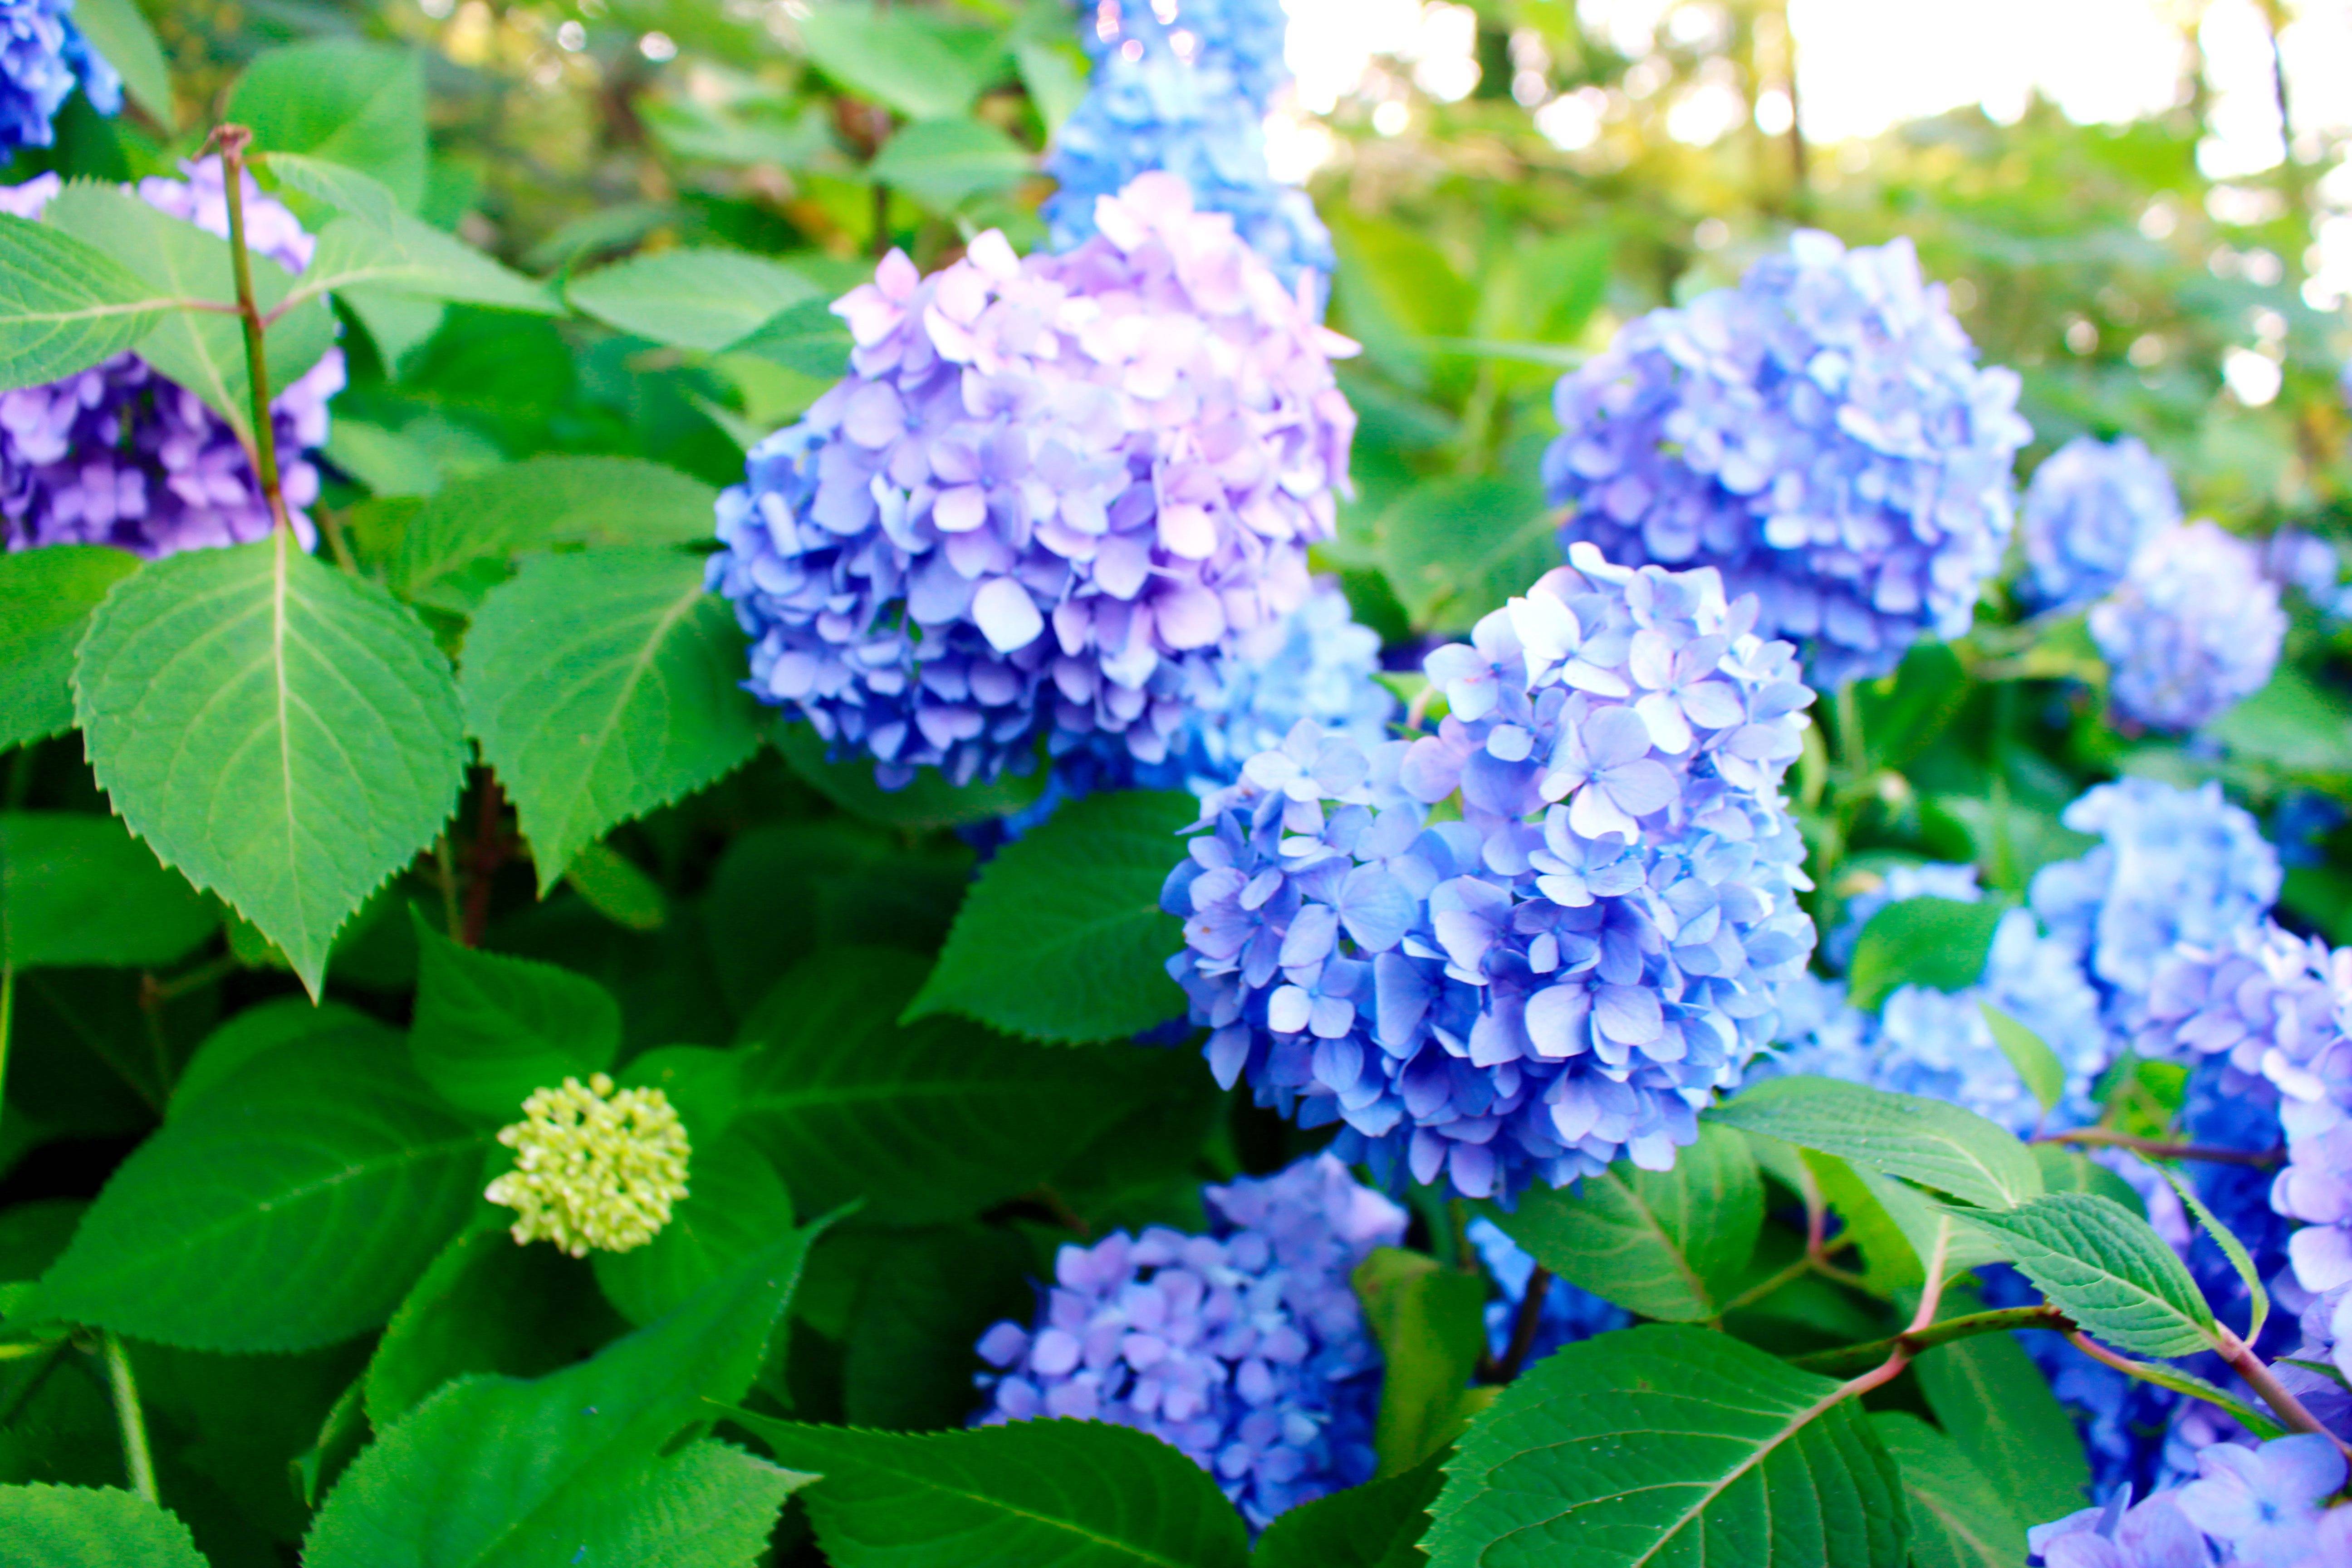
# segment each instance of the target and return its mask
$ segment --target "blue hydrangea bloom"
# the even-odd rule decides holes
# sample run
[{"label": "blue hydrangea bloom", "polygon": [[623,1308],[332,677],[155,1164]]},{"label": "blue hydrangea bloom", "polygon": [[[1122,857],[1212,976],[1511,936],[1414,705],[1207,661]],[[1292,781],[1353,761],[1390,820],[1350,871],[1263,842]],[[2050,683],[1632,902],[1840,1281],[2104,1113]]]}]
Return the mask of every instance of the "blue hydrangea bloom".
[{"label": "blue hydrangea bloom", "polygon": [[2122,582],[2089,611],[2089,630],[2112,670],[2112,699],[2118,713],[2130,721],[2161,730],[2184,731],[2202,725],[2267,683],[2278,661],[2287,624],[2275,584],[2264,574],[2257,548],[2207,521],[2164,531],[2138,551]]},{"label": "blue hydrangea bloom", "polygon": [[105,116],[121,112],[122,83],[113,68],[92,49],[74,20],[72,0],[0,0],[0,163],[20,147],[49,147],[54,142],[54,119],[77,84],[82,88],[93,108]]},{"label": "blue hydrangea bloom", "polygon": [[2020,381],[2009,369],[1980,367],[1939,286],[1924,283],[1908,241],[1849,251],[1830,235],[1801,230],[1786,251],[1758,261],[1738,285],[1633,321],[1607,351],[1559,382],[1554,403],[1562,434],[1545,455],[1544,475],[1551,498],[1572,508],[1562,538],[1594,542],[1613,561],[1718,567],[1731,594],[1759,597],[1759,633],[1801,640],[1809,680],[1821,689],[1892,670],[1915,641],[1966,630],[1983,582],[1997,571],[2014,522],[2011,460],[2031,432],[2015,410]]},{"label": "blue hydrangea bloom", "polygon": [[[1521,1305],[1525,1300],[1537,1266],[1535,1258],[1503,1232],[1491,1219],[1482,1217],[1472,1220],[1465,1230],[1496,1289],[1485,1310],[1489,1355],[1499,1360],[1507,1354]],[[1549,1279],[1538,1308],[1538,1327],[1521,1364],[1528,1366],[1563,1346],[1632,1325],[1632,1316],[1623,1310],[1556,1276]]]},{"label": "blue hydrangea bloom", "polygon": [[2137,438],[2126,436],[2109,445],[2084,436],[2067,443],[2037,468],[2026,493],[2021,515],[2021,534],[2031,574],[2032,598],[2042,606],[2071,607],[2099,598],[2120,583],[2140,546],[2183,519],[2177,491],[2167,468]]},{"label": "blue hydrangea bloom", "polygon": [[1350,1273],[1375,1247],[1401,1244],[1407,1217],[1391,1200],[1360,1184],[1327,1153],[1300,1162],[1276,1175],[1203,1190],[1213,1229],[1202,1237],[1154,1226],[1135,1237],[1119,1231],[1091,1246],[1064,1245],[1034,1325],[998,1322],[979,1342],[988,1403],[976,1426],[1046,1416],[1102,1420],[1136,1427],[1172,1445],[1210,1472],[1253,1527],[1261,1528],[1288,1508],[1370,1479],[1381,1361],[1350,1284]]},{"label": "blue hydrangea bloom", "polygon": [[956,264],[925,279],[899,252],[837,305],[856,340],[849,376],[749,455],[746,482],[722,494],[709,584],[730,598],[751,641],[750,689],[767,702],[793,705],[838,752],[871,754],[887,787],[931,764],[959,784],[1032,763],[1041,738],[1062,749],[1091,735],[1116,738],[1138,762],[1160,762],[1183,722],[1193,680],[1247,634],[1295,612],[1308,597],[1307,545],[1331,536],[1355,422],[1328,363],[1354,346],[1322,329],[1215,214],[1195,213],[1181,180],[1152,173],[1101,205],[1105,232],[1073,251],[1020,258],[994,230],[977,237]]},{"label": "blue hydrangea bloom", "polygon": [[1289,79],[1282,56],[1287,19],[1278,0],[1099,0],[1083,6],[1082,39],[1095,64],[1088,92],[1055,137],[1045,166],[1060,185],[1043,208],[1055,249],[1071,248],[1097,233],[1096,204],[1147,171],[1164,170],[1186,180],[1201,210],[1230,214],[1240,235],[1287,285],[1295,287],[1309,273],[1328,275],[1336,265],[1329,238],[1304,190],[1275,182],[1267,167],[1264,122],[1271,98]]},{"label": "blue hydrangea bloom", "polygon": [[[2290,1359],[2274,1363],[2274,1373],[2323,1425],[2340,1435],[2352,1436],[2352,1287],[2342,1287],[2312,1298],[2300,1315],[2298,1339]],[[2296,1360],[2334,1366],[2340,1378],[2294,1364]]]},{"label": "blue hydrangea bloom", "polygon": [[2323,1568],[2352,1561],[2352,1508],[2326,1504],[2346,1479],[2347,1463],[2341,1451],[2325,1436],[2299,1433],[2252,1447],[2218,1444],[2199,1454],[2199,1478],[2133,1505],[2128,1489],[2102,1505],[2029,1531],[2032,1561],[2046,1568]]},{"label": "blue hydrangea bloom", "polygon": [[1435,734],[1372,749],[1303,724],[1279,748],[1251,759],[1239,785],[1204,803],[1202,832],[1163,888],[1162,907],[1185,921],[1186,949],[1170,961],[1222,1084],[1247,1079],[1257,1099],[1309,1126],[1343,1123],[1335,1150],[1387,1180],[1399,1167],[1470,1196],[1512,1195],[1531,1178],[1561,1186],[1622,1156],[1661,1170],[1696,1136],[1696,1115],[1772,1034],[1776,990],[1801,970],[1814,931],[1796,900],[1803,847],[1778,790],[1813,696],[1796,678],[1792,649],[1755,635],[1753,599],[1727,605],[1717,574],[1617,569],[1581,545],[1562,567],[1424,663],[1451,710]]}]

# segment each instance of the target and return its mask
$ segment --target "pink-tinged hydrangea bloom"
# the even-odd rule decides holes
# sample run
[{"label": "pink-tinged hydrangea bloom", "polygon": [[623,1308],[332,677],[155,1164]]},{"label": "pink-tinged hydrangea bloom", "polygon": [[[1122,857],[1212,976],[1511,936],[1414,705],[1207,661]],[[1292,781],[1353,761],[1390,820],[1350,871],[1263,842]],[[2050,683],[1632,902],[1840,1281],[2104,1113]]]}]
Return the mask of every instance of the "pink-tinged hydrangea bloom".
[{"label": "pink-tinged hydrangea bloom", "polygon": [[[1238,785],[1204,802],[1202,832],[1163,888],[1162,907],[1185,921],[1186,950],[1171,960],[1221,1082],[1248,1079],[1258,1100],[1311,1126],[1340,1121],[1339,1153],[1474,1196],[1513,1195],[1533,1178],[1560,1186],[1624,1156],[1661,1170],[1696,1136],[1696,1115],[1772,1034],[1778,987],[1801,972],[1814,932],[1796,901],[1803,846],[1778,792],[1813,695],[1797,679],[1790,647],[1754,634],[1755,602],[1726,603],[1717,574],[1616,569],[1581,544],[1562,567],[1425,662],[1451,710],[1435,734],[1372,748],[1303,723],[1279,748],[1251,759]],[[1431,823],[1431,807],[1451,800],[1459,816]]]},{"label": "pink-tinged hydrangea bloom", "polygon": [[1326,1153],[1299,1162],[1276,1175],[1203,1190],[1213,1230],[1197,1237],[1154,1226],[1137,1237],[1121,1230],[1089,1247],[1064,1245],[1035,1323],[998,1322],[979,1342],[988,1405],[974,1420],[983,1426],[1042,1416],[1103,1420],[1139,1428],[1173,1446],[1210,1473],[1255,1529],[1289,1508],[1370,1479],[1381,1361],[1351,1286],[1350,1272],[1377,1247],[1401,1245],[1407,1217],[1393,1202],[1357,1184],[1337,1159]]},{"label": "pink-tinged hydrangea bloom", "polygon": [[[163,377],[136,354],[127,353],[62,381],[0,393],[0,506],[10,550],[61,543],[110,544],[146,556],[255,542],[267,536],[273,523],[251,463],[231,426],[190,390]],[[315,532],[303,510],[318,498],[320,477],[308,455],[325,443],[329,426],[328,400],[345,384],[341,351],[331,349],[274,398],[272,411],[282,491],[305,549],[315,544]],[[226,184],[217,158],[185,165],[186,180],[150,177],[136,186],[141,199],[168,214],[226,238]],[[248,244],[258,256],[299,273],[310,259],[313,242],[288,208],[262,195],[248,175],[245,196]],[[55,174],[0,189],[0,211],[37,219],[60,187]]]},{"label": "pink-tinged hydrangea bloom", "polygon": [[2089,611],[2089,630],[2113,671],[2113,699],[2120,715],[2142,724],[2176,732],[2200,727],[2266,684],[2277,664],[2287,624],[2275,584],[2264,574],[2261,551],[2208,521],[2164,530],[2137,551],[2122,583]]},{"label": "pink-tinged hydrangea bloom", "polygon": [[1098,236],[1067,253],[1019,258],[993,230],[973,241],[963,259],[926,279],[898,253],[835,307],[854,332],[853,371],[801,421],[752,450],[746,482],[722,496],[710,584],[734,600],[752,645],[751,689],[767,701],[795,705],[838,751],[870,752],[886,784],[930,763],[960,783],[1029,761],[1038,737],[1117,736],[1138,761],[1161,760],[1182,719],[1187,678],[1248,633],[1296,611],[1309,594],[1307,546],[1331,536],[1355,422],[1328,363],[1354,346],[1327,331],[1235,237],[1229,217],[1196,212],[1181,180],[1150,174],[1097,205]]}]

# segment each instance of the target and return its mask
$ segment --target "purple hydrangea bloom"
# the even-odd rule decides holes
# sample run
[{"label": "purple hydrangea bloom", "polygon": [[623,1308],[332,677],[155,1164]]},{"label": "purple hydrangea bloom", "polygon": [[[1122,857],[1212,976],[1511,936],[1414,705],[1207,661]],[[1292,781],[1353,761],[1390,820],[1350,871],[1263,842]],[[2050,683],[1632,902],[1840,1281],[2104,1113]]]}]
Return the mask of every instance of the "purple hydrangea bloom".
[{"label": "purple hydrangea bloom", "polygon": [[[2352,1436],[2352,1285],[2314,1296],[2299,1316],[2300,1341],[2289,1356],[2274,1364],[2275,1374],[2321,1423],[2341,1436]],[[2318,1369],[2333,1366],[2336,1376]]]},{"label": "purple hydrangea bloom", "polygon": [[1104,232],[1072,252],[1019,258],[994,230],[973,241],[962,260],[927,279],[898,252],[836,306],[856,337],[851,373],[797,423],[752,449],[746,482],[721,496],[709,585],[731,597],[752,644],[751,689],[765,701],[793,704],[837,750],[871,753],[887,785],[929,763],[959,784],[1028,763],[1042,734],[1062,749],[1089,735],[1115,736],[1139,762],[1162,761],[1182,723],[1192,681],[1248,633],[1293,613],[1308,596],[1307,545],[1331,536],[1355,421],[1328,363],[1354,345],[1324,331],[1235,237],[1228,217],[1194,212],[1181,180],[1147,174],[1102,207]]},{"label": "purple hydrangea bloom", "polygon": [[[161,376],[135,353],[126,353],[62,381],[0,393],[0,509],[10,550],[61,543],[110,544],[150,558],[185,550],[252,542],[267,536],[273,522],[248,457],[231,426],[193,392]],[[315,531],[303,509],[317,500],[320,478],[309,455],[328,438],[328,400],[345,384],[341,351],[331,348],[315,365],[278,393],[272,405],[281,489],[304,548],[315,545]],[[154,207],[226,238],[226,187],[217,158],[185,165],[186,180],[150,177],[140,182],[136,194]],[[248,245],[260,256],[299,273],[310,261],[313,242],[287,207],[261,195],[248,174],[245,196]],[[0,189],[0,211],[37,219],[60,187],[56,174]]]},{"label": "purple hydrangea bloom", "polygon": [[1334,1149],[1388,1180],[1399,1167],[1468,1195],[1509,1197],[1533,1177],[1559,1187],[1624,1156],[1661,1170],[1696,1136],[1696,1115],[1771,1035],[1776,988],[1801,971],[1814,931],[1796,900],[1803,847],[1778,791],[1813,695],[1797,679],[1791,649],[1753,632],[1754,600],[1727,605],[1717,574],[1618,569],[1580,545],[1573,561],[1477,624],[1473,645],[1440,647],[1424,666],[1451,709],[1435,734],[1371,749],[1303,723],[1279,748],[1252,758],[1236,787],[1204,803],[1202,831],[1163,889],[1162,907],[1185,920],[1186,950],[1170,960],[1222,1084],[1247,1078],[1258,1100],[1308,1125],[1345,1124]]},{"label": "purple hydrangea bloom", "polygon": [[1939,286],[1924,283],[1908,241],[1849,251],[1830,235],[1801,230],[1787,251],[1759,261],[1738,285],[1630,322],[1608,351],[1559,381],[1554,402],[1562,434],[1547,453],[1543,469],[1551,498],[1572,508],[1562,538],[1593,542],[1612,560],[1720,568],[1730,594],[1759,595],[1762,635],[1801,639],[1809,680],[1822,689],[1892,670],[1915,641],[1965,631],[1983,582],[1996,572],[2014,522],[2011,462],[2031,431],[2014,409],[2020,381],[2011,370],[1980,367]]},{"label": "purple hydrangea bloom", "polygon": [[[1472,1219],[1465,1231],[1496,1289],[1485,1310],[1489,1355],[1498,1360],[1507,1354],[1518,1314],[1532,1280],[1537,1260],[1486,1217]],[[1632,1325],[1632,1316],[1622,1309],[1556,1276],[1549,1279],[1538,1309],[1538,1327],[1521,1364],[1528,1366],[1563,1346]]]},{"label": "purple hydrangea bloom", "polygon": [[2020,531],[2032,577],[2032,597],[2043,606],[2074,607],[2101,597],[2121,582],[2137,551],[2157,534],[2181,522],[2179,497],[2167,468],[2137,438],[2126,436],[2109,445],[2084,436],[2066,444],[2037,468],[2023,500]]},{"label": "purple hydrangea bloom", "polygon": [[1174,1446],[1211,1473],[1255,1529],[1293,1506],[1370,1479],[1380,1359],[1350,1284],[1350,1273],[1375,1247],[1401,1244],[1407,1217],[1393,1202],[1357,1184],[1337,1159],[1323,1153],[1272,1176],[1203,1190],[1214,1228],[1204,1237],[1153,1226],[1139,1237],[1119,1231],[1089,1247],[1064,1245],[1035,1325],[999,1322],[980,1340],[980,1354],[995,1371],[979,1379],[990,1400],[976,1426],[1048,1416],[1097,1419],[1136,1427]]},{"label": "purple hydrangea bloom", "polygon": [[2347,1468],[2343,1455],[2326,1436],[2300,1433],[2252,1447],[2218,1443],[2199,1454],[2199,1478],[2131,1506],[2128,1488],[2106,1503],[2028,1531],[2032,1561],[2048,1568],[2333,1568],[2352,1561],[2352,1509],[2326,1507],[2326,1499],[2343,1485]]},{"label": "purple hydrangea bloom", "polygon": [[1304,190],[1275,182],[1267,167],[1264,124],[1270,99],[1290,78],[1283,58],[1287,19],[1278,0],[1099,0],[1083,6],[1082,39],[1095,64],[1089,91],[1056,135],[1045,166],[1061,186],[1043,207],[1055,249],[1074,248],[1097,233],[1097,203],[1148,171],[1166,171],[1185,179],[1200,209],[1231,215],[1239,234],[1287,285],[1296,287],[1307,273],[1329,274],[1335,264],[1329,238]]},{"label": "purple hydrangea bloom", "polygon": [[2156,729],[2183,731],[2200,727],[2267,683],[2279,658],[2287,624],[2275,584],[2264,575],[2256,548],[2208,521],[2166,530],[2137,551],[2122,583],[2089,611],[2089,629],[2112,671],[2112,698],[2120,715]]},{"label": "purple hydrangea bloom", "polygon": [[54,143],[54,119],[77,84],[82,87],[92,107],[101,115],[117,115],[122,105],[120,76],[90,46],[74,20],[72,0],[0,0],[0,163],[20,147],[47,147]]}]

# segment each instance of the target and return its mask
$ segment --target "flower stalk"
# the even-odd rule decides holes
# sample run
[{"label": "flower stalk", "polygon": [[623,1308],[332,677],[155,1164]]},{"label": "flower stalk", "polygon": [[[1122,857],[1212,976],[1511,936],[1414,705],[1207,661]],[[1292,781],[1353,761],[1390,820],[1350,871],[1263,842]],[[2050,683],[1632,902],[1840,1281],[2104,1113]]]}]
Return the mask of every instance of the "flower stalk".
[{"label": "flower stalk", "polygon": [[242,322],[250,391],[252,432],[250,449],[257,475],[276,529],[291,533],[291,522],[283,496],[277,459],[265,340],[267,323],[254,292],[244,208],[244,179],[253,133],[247,127],[232,123],[220,126],[213,138],[221,158],[237,312]]}]

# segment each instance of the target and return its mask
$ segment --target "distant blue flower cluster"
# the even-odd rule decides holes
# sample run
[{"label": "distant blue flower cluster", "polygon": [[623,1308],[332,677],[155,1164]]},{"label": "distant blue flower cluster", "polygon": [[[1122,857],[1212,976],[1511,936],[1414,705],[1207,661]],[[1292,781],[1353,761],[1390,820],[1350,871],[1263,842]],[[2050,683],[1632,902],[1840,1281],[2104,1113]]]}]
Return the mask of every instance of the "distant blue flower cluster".
[{"label": "distant blue flower cluster", "polygon": [[[1203,832],[1164,886],[1161,905],[1185,921],[1186,950],[1171,960],[1220,1083],[1248,1079],[1258,1100],[1310,1126],[1344,1122],[1337,1152],[1474,1196],[1511,1195],[1533,1178],[1559,1186],[1623,1156],[1661,1170],[1696,1136],[1696,1115],[1771,1036],[1777,987],[1801,970],[1814,931],[1796,901],[1803,847],[1778,790],[1812,701],[1787,647],[1755,635],[1753,600],[1727,605],[1717,574],[1616,569],[1581,545],[1573,561],[1477,624],[1473,645],[1439,648],[1424,667],[1451,710],[1435,734],[1371,749],[1307,725],[1247,763],[1240,784],[1203,804]],[[1431,822],[1429,808],[1452,799],[1459,816]]]},{"label": "distant blue flower cluster", "polygon": [[121,82],[115,69],[92,48],[73,19],[73,0],[0,0],[0,163],[22,147],[49,147],[54,142],[54,119],[78,84],[99,114],[112,116],[121,109]]},{"label": "distant blue flower cluster", "polygon": [[2346,1481],[2347,1463],[2341,1450],[2327,1436],[2299,1433],[2252,1447],[2218,1444],[2199,1454],[2200,1478],[2133,1505],[2128,1489],[2101,1506],[2029,1531],[2032,1562],[2045,1568],[2324,1568],[2352,1562],[2352,1507],[2328,1507],[2326,1500]]},{"label": "distant blue flower cluster", "polygon": [[1069,249],[1097,233],[1096,204],[1147,171],[1164,170],[1186,180],[1201,210],[1231,214],[1240,234],[1286,284],[1296,287],[1305,273],[1328,274],[1336,264],[1329,239],[1304,190],[1275,182],[1267,167],[1264,124],[1270,100],[1289,77],[1282,57],[1287,22],[1279,0],[1095,0],[1082,5],[1082,39],[1096,66],[1093,81],[1083,100],[1055,137],[1045,166],[1061,186],[1043,207],[1055,249]]},{"label": "distant blue flower cluster", "polygon": [[[1489,1355],[1499,1361],[1507,1353],[1517,1316],[1532,1282],[1537,1261],[1489,1219],[1482,1217],[1472,1220],[1465,1231],[1496,1290],[1485,1308]],[[1530,1365],[1564,1345],[1631,1326],[1633,1320],[1627,1311],[1556,1276],[1549,1279],[1537,1310],[1537,1329],[1520,1364]]]},{"label": "distant blue flower cluster", "polygon": [[2032,598],[2042,607],[2074,607],[2101,597],[2121,582],[2136,552],[2156,535],[2181,522],[2181,507],[2169,473],[2139,439],[2126,436],[2108,445],[2086,436],[2069,442],[2037,468],[2022,504],[2020,531],[2032,577]]},{"label": "distant blue flower cluster", "polygon": [[980,1378],[990,1402],[977,1426],[1051,1415],[1101,1420],[1136,1427],[1174,1446],[1211,1473],[1255,1529],[1289,1508],[1370,1479],[1381,1363],[1350,1284],[1350,1272],[1374,1247],[1402,1244],[1407,1217],[1391,1201],[1360,1185],[1328,1153],[1302,1161],[1275,1176],[1204,1189],[1213,1233],[1193,1237],[1156,1226],[1138,1237],[1119,1231],[1089,1247],[1063,1246],[1036,1324],[998,1323],[980,1340],[980,1355],[995,1371]]},{"label": "distant blue flower cluster", "polygon": [[1916,640],[1965,631],[1983,582],[1997,571],[2014,522],[2011,462],[2031,431],[2014,409],[2020,384],[2013,371],[1980,367],[1940,288],[1924,283],[1908,241],[1849,251],[1830,235],[1801,230],[1785,252],[1759,260],[1738,285],[1633,321],[1607,352],[1561,379],[1554,397],[1561,435],[1546,455],[1543,472],[1552,500],[1572,507],[1562,538],[1592,542],[1615,562],[1718,567],[1730,594],[1759,596],[1761,634],[1800,639],[1808,679],[1821,689],[1892,670]]},{"label": "distant blue flower cluster", "polygon": [[2280,656],[2287,624],[2275,584],[2263,574],[2261,552],[2211,522],[2202,521],[2162,531],[2136,553],[2121,584],[2089,611],[2089,629],[2112,671],[2112,700],[2122,717],[2153,728],[2181,732],[2203,725],[2268,682]]}]

